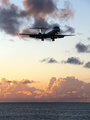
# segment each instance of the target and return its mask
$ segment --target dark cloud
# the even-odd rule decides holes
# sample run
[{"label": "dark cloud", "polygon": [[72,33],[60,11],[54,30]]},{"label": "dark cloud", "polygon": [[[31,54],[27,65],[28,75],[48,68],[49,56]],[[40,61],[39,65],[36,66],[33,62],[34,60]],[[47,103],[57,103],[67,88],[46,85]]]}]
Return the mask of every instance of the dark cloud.
[{"label": "dark cloud", "polygon": [[2,85],[1,81],[0,84],[1,85]]},{"label": "dark cloud", "polygon": [[85,45],[81,43],[77,43],[76,46],[77,51],[80,53],[80,52],[83,53],[89,53],[90,52],[89,47],[90,49],[90,45]]},{"label": "dark cloud", "polygon": [[4,81],[7,83],[12,83],[12,81],[8,80],[9,81]]},{"label": "dark cloud", "polygon": [[48,15],[52,17],[61,18],[65,18],[63,19],[68,18],[72,18],[74,14],[73,10],[71,9],[70,2],[66,1],[65,4],[65,8],[63,9],[58,9],[54,1],[55,0],[23,0],[23,4],[27,12],[31,15],[35,17],[35,16],[41,18],[39,17],[44,18]]},{"label": "dark cloud", "polygon": [[40,60],[40,62],[53,63],[60,63],[58,61],[53,58],[45,58],[47,59]]},{"label": "dark cloud", "polygon": [[23,0],[23,4],[27,12],[31,15],[40,17],[44,17],[46,15],[51,13],[55,11],[56,7],[53,1],[54,0]]},{"label": "dark cloud", "polygon": [[49,23],[43,18],[36,18],[35,16],[35,20],[33,25],[31,26],[34,27],[46,27],[46,28],[50,27]]},{"label": "dark cloud", "polygon": [[35,81],[26,79],[22,79],[21,81],[11,80],[5,79],[7,78],[2,78],[1,81],[1,83],[7,84],[5,83],[12,84],[10,83],[17,84],[27,84],[30,83],[28,84],[33,83],[37,83]]},{"label": "dark cloud", "polygon": [[63,31],[61,28],[60,34],[70,33],[71,34],[75,33],[75,28],[71,27],[72,26],[65,25],[65,29]]},{"label": "dark cloud", "polygon": [[64,60],[60,62],[66,64],[67,63],[71,64],[82,65],[84,63],[80,61],[79,58],[71,57],[72,58],[68,58],[67,61],[64,61]]},{"label": "dark cloud", "polygon": [[90,40],[90,37],[88,37],[88,40]]},{"label": "dark cloud", "polygon": [[58,9],[54,1],[52,0],[23,0],[23,4],[28,15],[29,14],[31,16],[33,16],[34,20],[34,24],[32,26],[36,27],[37,26],[43,26],[50,27],[50,25],[47,20],[47,17],[50,17],[60,19],[69,19],[73,17],[74,15],[74,13],[72,9],[71,10],[70,2],[66,1],[68,2],[65,2],[65,8],[63,9]]},{"label": "dark cloud", "polygon": [[86,63],[84,67],[87,68],[89,68],[90,70],[90,61]]},{"label": "dark cloud", "polygon": [[75,33],[75,29],[74,28],[67,25],[65,25],[66,30],[64,32],[66,33],[67,32],[71,33]]},{"label": "dark cloud", "polygon": [[26,16],[26,13],[25,12],[20,10],[16,5],[12,4],[11,4],[10,8],[7,8],[1,7],[0,12],[0,30],[2,31],[3,30],[8,34],[12,35],[16,35],[19,31],[20,27],[22,23],[22,18]]},{"label": "dark cloud", "polygon": [[[64,61],[64,60],[60,62],[66,64],[67,63],[72,64],[81,65],[85,62],[82,61],[82,62],[78,59],[80,58],[70,57],[72,58],[68,58],[67,61]],[[60,63],[58,61],[53,58],[48,58],[40,60],[40,62],[51,63]]]},{"label": "dark cloud", "polygon": [[23,79],[19,82],[22,84],[34,83],[37,83],[32,80],[33,81],[31,81],[27,79]]}]

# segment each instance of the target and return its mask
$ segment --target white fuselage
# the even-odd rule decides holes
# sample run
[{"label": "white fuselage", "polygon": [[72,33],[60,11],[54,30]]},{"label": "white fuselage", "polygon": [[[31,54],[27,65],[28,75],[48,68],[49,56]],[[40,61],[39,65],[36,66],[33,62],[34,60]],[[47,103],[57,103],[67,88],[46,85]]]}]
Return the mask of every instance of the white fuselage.
[{"label": "white fuselage", "polygon": [[53,27],[45,31],[43,34],[47,35],[49,37],[54,36],[54,35],[59,33],[60,32],[60,28],[58,26],[54,26],[56,27]]}]

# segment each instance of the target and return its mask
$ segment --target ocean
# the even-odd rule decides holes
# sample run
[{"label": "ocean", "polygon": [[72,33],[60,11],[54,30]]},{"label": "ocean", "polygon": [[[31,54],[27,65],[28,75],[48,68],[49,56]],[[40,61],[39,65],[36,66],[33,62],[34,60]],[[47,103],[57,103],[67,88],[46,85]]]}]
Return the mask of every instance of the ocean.
[{"label": "ocean", "polygon": [[37,103],[32,102],[34,103],[29,102],[31,103],[0,103],[0,120],[90,120],[90,103],[66,103],[62,102],[58,103],[53,102],[49,103],[50,102],[42,103],[43,102]]}]

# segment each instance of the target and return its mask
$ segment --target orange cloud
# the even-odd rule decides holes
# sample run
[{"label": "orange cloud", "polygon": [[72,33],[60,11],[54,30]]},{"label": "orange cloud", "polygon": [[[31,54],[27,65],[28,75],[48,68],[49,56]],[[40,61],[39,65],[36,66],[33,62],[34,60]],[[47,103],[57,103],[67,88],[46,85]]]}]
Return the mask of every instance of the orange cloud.
[{"label": "orange cloud", "polygon": [[77,91],[72,91],[72,93],[77,93]]},{"label": "orange cloud", "polygon": [[22,90],[24,91],[18,91],[17,94],[21,93],[24,94],[28,95],[32,95],[33,94],[29,91],[28,91]]},{"label": "orange cloud", "polygon": [[56,80],[56,78],[51,78],[49,83],[47,87],[46,87],[44,92],[41,97],[42,99],[44,99],[42,98],[47,99],[51,101],[51,98],[53,101],[64,102],[62,101],[66,102],[64,101],[69,102],[78,102],[76,101],[81,102],[86,102],[90,100],[90,92],[89,94],[90,89],[89,86],[90,88],[90,83],[86,83],[77,79],[76,80],[74,76],[68,76],[65,78],[60,78]]},{"label": "orange cloud", "polygon": [[14,40],[12,39],[8,40],[11,42],[14,42]]},{"label": "orange cloud", "polygon": [[26,79],[22,79],[21,81],[11,80],[9,80],[5,78],[1,78],[0,81],[1,85],[0,83],[0,101],[11,101],[9,100],[13,101],[17,100],[15,101],[19,100],[17,101],[22,101],[24,98],[24,100],[28,98],[25,96],[31,96],[33,92],[37,90],[36,88],[32,87],[31,88],[27,85],[29,84],[36,83],[35,81],[31,81]]},{"label": "orange cloud", "polygon": [[53,0],[44,1],[46,0],[42,1],[42,0],[35,1],[37,0],[24,0],[22,1],[24,8],[25,6],[25,11],[26,9],[27,13],[35,17],[39,18],[43,18],[44,19],[48,16],[55,18],[65,18],[63,19],[67,18],[65,19],[73,18],[74,14],[73,10],[71,8],[70,2],[67,2],[66,0],[65,4],[65,8],[63,9],[59,9],[57,8],[55,2],[54,4]]},{"label": "orange cloud", "polygon": [[9,6],[10,4],[10,0],[1,0],[1,3],[6,5]]},{"label": "orange cloud", "polygon": [[[35,33],[36,34],[37,33],[36,30],[30,30],[31,29],[25,28],[21,31],[21,33],[26,33],[26,34],[34,34]],[[28,38],[30,36],[26,35],[26,36],[20,35],[18,34],[19,37],[21,39],[21,38],[23,39],[26,40],[25,38]],[[19,33],[19,32],[18,32]]]},{"label": "orange cloud", "polygon": [[36,91],[38,90],[34,91],[34,93],[39,94],[43,93],[40,91]]},{"label": "orange cloud", "polygon": [[82,80],[90,80],[90,78],[85,78]]},{"label": "orange cloud", "polygon": [[37,89],[34,87],[27,86],[29,85],[27,84],[36,83],[33,81],[31,81],[27,79],[23,79],[20,81],[13,80],[9,80],[5,78],[1,78],[0,81],[0,102],[6,102],[10,101],[15,102],[13,101],[23,102],[27,102],[25,101],[32,102],[36,102],[40,101],[45,102],[76,102],[90,102],[90,83],[86,83],[77,79],[73,76],[66,76],[68,77],[56,79],[55,77],[52,77],[49,82],[49,83],[45,88],[44,90]]}]

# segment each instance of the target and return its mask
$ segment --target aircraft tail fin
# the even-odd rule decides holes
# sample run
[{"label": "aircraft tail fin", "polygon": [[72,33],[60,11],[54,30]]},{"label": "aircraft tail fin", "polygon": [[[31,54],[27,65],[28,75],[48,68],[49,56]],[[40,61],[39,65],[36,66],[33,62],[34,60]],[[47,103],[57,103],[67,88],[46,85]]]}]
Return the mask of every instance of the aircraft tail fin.
[{"label": "aircraft tail fin", "polygon": [[31,29],[48,29],[50,28],[40,27],[36,27],[32,28],[28,28]]},{"label": "aircraft tail fin", "polygon": [[40,34],[41,33],[42,33],[43,28],[44,29],[48,29],[50,28],[40,27],[36,27],[32,28],[28,28],[31,29],[38,29]]}]

